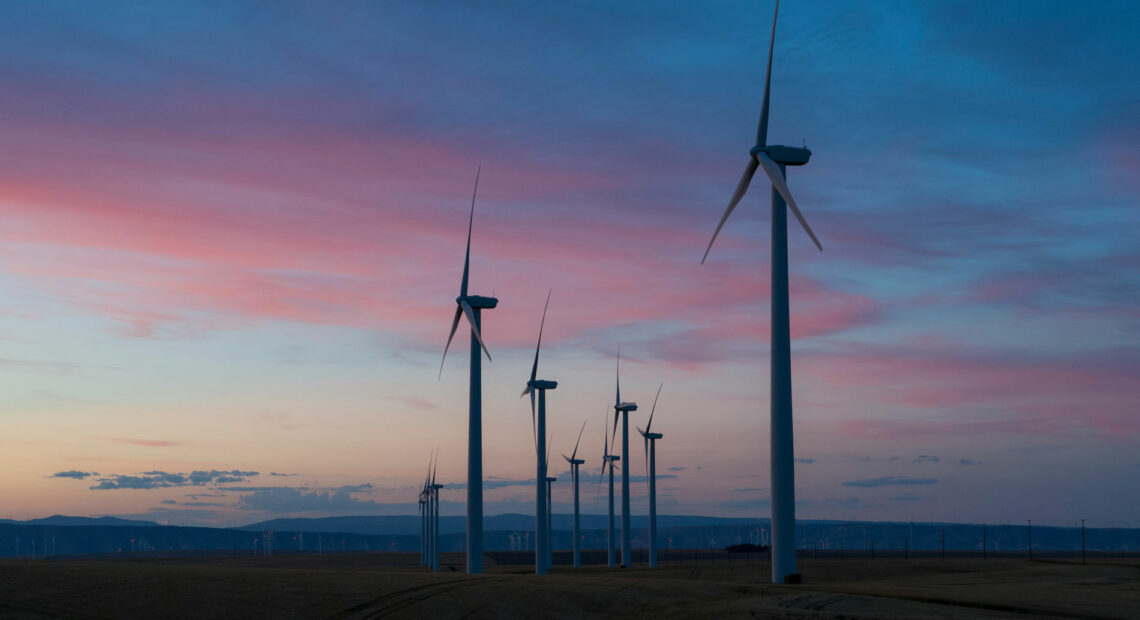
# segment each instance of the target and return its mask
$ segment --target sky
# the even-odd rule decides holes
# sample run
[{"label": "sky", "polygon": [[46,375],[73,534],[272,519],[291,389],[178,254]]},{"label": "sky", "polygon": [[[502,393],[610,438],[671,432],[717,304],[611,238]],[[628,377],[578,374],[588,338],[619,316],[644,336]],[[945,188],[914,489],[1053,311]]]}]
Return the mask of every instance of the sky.
[{"label": "sky", "polygon": [[[552,292],[539,374],[560,384],[548,397],[555,511],[569,511],[570,487],[564,462],[584,421],[583,512],[605,512],[597,483],[605,419],[613,407],[615,352],[622,345],[622,398],[641,404],[630,425],[643,425],[657,386],[659,513],[768,517],[769,192],[759,179],[723,230],[705,265],[698,262],[747,161],[758,118],[773,5],[770,1],[629,3],[165,2],[96,4],[21,1],[0,3],[0,503],[5,518],[111,514],[174,524],[236,525],[282,516],[412,514],[431,452],[437,448],[443,514],[464,514],[469,340],[461,327],[440,375],[441,356],[459,288],[472,188],[482,166],[472,234],[471,292],[500,298],[482,320],[492,362],[483,361],[486,513],[532,512],[535,457],[526,387],[545,296]],[[811,148],[810,164],[789,170],[789,186],[824,248],[819,253],[793,221],[789,235],[797,516],[810,519],[913,520],[1140,526],[1140,209],[1140,6],[1133,2],[833,1],[785,1],[775,43],[769,142]],[[637,436],[627,458],[634,511],[646,511],[644,452]]]}]

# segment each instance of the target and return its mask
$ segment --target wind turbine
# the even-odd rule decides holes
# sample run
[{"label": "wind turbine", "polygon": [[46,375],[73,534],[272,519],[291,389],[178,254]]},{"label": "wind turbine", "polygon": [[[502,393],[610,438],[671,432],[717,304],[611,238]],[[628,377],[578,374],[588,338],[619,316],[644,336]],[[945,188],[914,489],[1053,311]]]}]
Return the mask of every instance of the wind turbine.
[{"label": "wind turbine", "polygon": [[[552,477],[548,475],[545,479],[546,483],[546,506],[547,510],[546,515],[547,549],[546,565],[548,569],[552,566],[553,548],[552,509],[552,483],[558,480],[556,477]],[[548,463],[550,450],[549,451],[549,440],[546,454],[547,464],[547,471],[549,471]]]},{"label": "wind turbine", "polygon": [[432,459],[429,459],[428,471],[425,475],[425,479],[420,491],[418,500],[421,524],[421,535],[420,539],[421,553],[421,566],[428,566],[428,545],[429,525],[428,502],[428,488],[431,470]]},{"label": "wind turbine", "polygon": [[441,363],[440,378],[448,349],[458,327],[461,316],[465,315],[471,330],[469,406],[469,436],[467,472],[466,545],[467,573],[472,574],[483,573],[483,500],[481,410],[481,347],[490,362],[491,358],[480,335],[481,309],[494,309],[499,301],[495,298],[468,294],[471,237],[475,200],[481,167],[477,171],[471,206],[464,267],[459,295],[456,299],[457,307]]},{"label": "wind turbine", "polygon": [[622,457],[609,454],[610,433],[605,423],[608,419],[608,409],[603,424],[604,448],[600,483],[605,478],[607,464],[609,468],[609,481],[607,541],[607,565],[611,568],[615,566],[615,538],[614,515],[614,479],[613,472],[617,462]]},{"label": "wind turbine", "polygon": [[[536,529],[535,570],[538,575],[547,574],[549,567],[548,561],[550,557],[549,502],[548,484],[543,485],[547,479],[549,454],[546,445],[539,441],[538,437],[546,436],[546,390],[554,390],[557,386],[557,382],[537,379],[537,370],[545,319],[549,304],[550,291],[544,308],[532,371],[526,386],[520,397],[530,395],[532,414],[532,429],[535,438],[536,454]],[[537,414],[536,411],[536,391],[537,393]]]},{"label": "wind turbine", "polygon": [[778,0],[773,22],[764,92],[755,146],[750,151],[750,161],[718,225],[702,259],[703,263],[723,225],[746,192],[756,170],[761,166],[772,185],[771,338],[771,429],[772,579],[774,583],[799,583],[795,555],[794,469],[787,244],[787,206],[817,247],[822,250],[820,243],[804,218],[789,190],[785,180],[786,166],[806,165],[811,155],[810,149],[767,144],[771,69],[778,7]]},{"label": "wind turbine", "polygon": [[629,452],[628,413],[638,409],[636,403],[620,401],[620,346],[618,350],[616,373],[617,382],[614,412],[614,432],[616,433],[619,417],[622,423],[622,456],[628,465],[622,469],[622,503],[621,526],[622,538],[621,542],[622,556],[622,567],[631,567],[631,536],[628,456]]},{"label": "wind turbine", "polygon": [[645,429],[637,429],[644,439],[646,458],[646,466],[649,488],[649,567],[657,567],[656,523],[655,449],[655,441],[663,437],[661,433],[651,433],[651,427],[656,404],[662,388],[662,383],[655,397],[650,416]]},{"label": "wind turbine", "polygon": [[586,424],[584,421],[571,456],[562,455],[565,460],[570,464],[573,489],[573,521],[572,526],[573,546],[573,568],[580,568],[580,544],[579,521],[579,466],[585,463],[585,459],[577,459],[576,455],[580,440]]},{"label": "wind turbine", "polygon": [[[433,512],[432,521],[432,564],[433,572],[439,572],[440,565],[439,558],[439,491],[444,485],[435,483],[435,469],[433,468],[431,483],[430,488],[432,499]],[[438,458],[435,465],[438,466]]]}]

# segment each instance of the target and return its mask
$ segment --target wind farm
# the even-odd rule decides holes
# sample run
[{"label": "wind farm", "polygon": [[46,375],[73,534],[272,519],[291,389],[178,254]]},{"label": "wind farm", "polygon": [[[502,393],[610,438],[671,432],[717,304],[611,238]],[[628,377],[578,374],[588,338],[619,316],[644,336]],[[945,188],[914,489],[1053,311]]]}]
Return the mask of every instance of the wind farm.
[{"label": "wind farm", "polygon": [[1001,617],[1133,617],[1139,605],[1140,517],[1136,503],[1140,354],[1137,153],[1135,3],[865,3],[762,0],[752,4],[500,5],[103,5],[3,4],[0,14],[0,417],[7,423],[0,439],[0,617]]}]

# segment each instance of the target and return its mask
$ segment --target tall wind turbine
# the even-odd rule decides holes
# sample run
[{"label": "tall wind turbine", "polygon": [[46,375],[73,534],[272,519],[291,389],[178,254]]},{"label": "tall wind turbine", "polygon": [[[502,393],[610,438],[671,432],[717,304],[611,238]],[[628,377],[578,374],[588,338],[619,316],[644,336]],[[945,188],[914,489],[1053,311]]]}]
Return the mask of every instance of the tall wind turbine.
[{"label": "tall wind turbine", "polygon": [[645,429],[637,428],[645,443],[646,466],[649,488],[649,567],[656,567],[657,563],[656,522],[656,496],[655,473],[655,441],[663,437],[661,433],[651,433],[651,427],[656,406],[663,384],[662,383],[655,397],[650,416]]},{"label": "tall wind turbine", "polygon": [[616,463],[622,457],[609,454],[610,444],[610,434],[606,422],[608,418],[608,410],[603,425],[604,447],[600,484],[605,477],[607,465],[609,469],[609,484],[607,534],[607,565],[611,568],[615,566],[615,537],[614,514],[614,470]]},{"label": "tall wind turbine", "polygon": [[483,491],[482,468],[481,397],[481,347],[490,362],[491,358],[480,335],[481,310],[495,308],[498,302],[496,298],[468,294],[471,237],[475,200],[481,167],[477,173],[470,211],[465,260],[459,295],[456,299],[457,307],[441,363],[440,378],[447,351],[458,327],[461,316],[465,315],[471,330],[469,406],[469,431],[466,524],[466,549],[467,573],[472,574],[483,573]]},{"label": "tall wind turbine", "polygon": [[[522,396],[530,395],[532,414],[532,429],[535,438],[536,456],[536,527],[535,570],[538,575],[547,574],[549,568],[550,546],[550,537],[548,513],[548,486],[546,482],[549,457],[546,444],[537,438],[546,436],[546,390],[554,390],[557,386],[557,382],[537,379],[537,370],[545,319],[549,304],[550,291],[548,295],[544,308],[532,371]],[[537,394],[537,413],[536,410],[536,392]]]},{"label": "tall wind turbine", "polygon": [[571,456],[562,455],[565,460],[570,464],[573,489],[573,521],[572,525],[573,549],[573,568],[580,568],[580,541],[579,518],[579,466],[585,463],[585,459],[577,459],[576,455],[580,440],[586,424],[585,420],[582,426]]},{"label": "tall wind turbine", "polygon": [[756,170],[762,167],[772,186],[771,319],[771,429],[772,579],[774,583],[795,583],[799,581],[795,557],[794,468],[787,245],[787,206],[817,247],[822,250],[820,243],[802,215],[785,182],[786,166],[806,165],[811,155],[810,149],[767,144],[771,69],[779,1],[774,15],[767,70],[756,144],[750,151],[750,161],[718,225],[702,259],[703,263],[723,225],[745,193]]},{"label": "tall wind turbine", "polygon": [[[552,483],[558,480],[556,477],[552,477],[548,475],[545,479],[546,483],[546,506],[547,510],[546,515],[547,549],[546,565],[548,569],[552,566],[553,548],[552,509]],[[546,456],[547,460],[547,470],[549,471],[548,461],[549,461],[550,446],[548,441]]]},{"label": "tall wind turbine", "polygon": [[622,470],[622,503],[621,526],[622,538],[621,542],[622,556],[622,567],[631,567],[631,533],[630,510],[629,471],[629,452],[628,413],[638,409],[636,403],[620,401],[620,346],[617,358],[617,382],[614,412],[614,428],[616,433],[617,425],[620,418],[622,430],[622,457],[627,464]]}]

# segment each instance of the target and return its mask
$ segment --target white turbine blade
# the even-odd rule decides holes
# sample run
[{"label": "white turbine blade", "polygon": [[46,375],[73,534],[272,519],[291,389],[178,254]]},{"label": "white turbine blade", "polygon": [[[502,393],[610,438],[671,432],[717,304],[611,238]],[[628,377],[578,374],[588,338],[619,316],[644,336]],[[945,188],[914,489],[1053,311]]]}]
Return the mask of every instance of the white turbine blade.
[{"label": "white turbine blade", "polygon": [[577,451],[580,441],[582,434],[587,423],[584,421],[582,427],[580,428],[580,432],[575,445],[574,449],[572,453],[572,459],[575,459]]},{"label": "white turbine blade", "polygon": [[778,165],[764,152],[760,152],[757,159],[763,167],[772,184],[784,199],[803,228],[820,251],[822,251],[822,246],[803,216],[794,200]]},{"label": "white turbine blade", "polygon": [[459,322],[462,309],[457,307],[453,320],[449,335],[441,361],[441,364],[439,374],[440,379],[442,375],[442,371],[447,352],[458,327]]},{"label": "white turbine blade", "polygon": [[615,407],[620,404],[621,400],[620,399],[620,343],[618,347],[615,370],[616,382],[616,386]]},{"label": "white turbine blade", "polygon": [[530,396],[532,416],[532,434],[534,438],[534,443],[536,451],[538,446],[537,441],[536,414],[536,399],[535,390],[530,390]]},{"label": "white turbine blade", "polygon": [[758,166],[756,159],[751,159],[734,193],[730,202],[718,224],[701,260],[702,265],[705,262],[713,244],[726,221],[737,205],[746,193],[752,178]]},{"label": "white turbine blade", "polygon": [[649,439],[646,433],[642,432],[644,447],[645,469],[645,480],[647,488],[647,494],[650,486],[649,481]]},{"label": "white turbine blade", "polygon": [[477,171],[469,218],[469,226],[465,256],[465,261],[463,274],[461,284],[460,297],[466,297],[468,289],[470,254],[470,245],[473,221],[473,215],[478,184],[481,171],[481,164]]},{"label": "white turbine blade", "polygon": [[650,432],[656,405],[662,388],[663,388],[663,383],[659,385],[659,389],[655,397],[651,410],[651,414],[648,420],[647,425],[644,432],[646,433]]},{"label": "white turbine blade", "polygon": [[549,305],[550,297],[553,290],[549,290],[540,324],[540,330],[537,343],[535,356],[530,379],[531,383],[535,381],[537,377],[537,369],[541,344],[542,336],[544,328],[545,319]]},{"label": "white turbine blade", "polygon": [[471,328],[472,332],[487,356],[489,361],[492,359],[485,345],[475,321],[473,310],[469,303],[465,299],[459,303],[466,316]]},{"label": "white turbine blade", "polygon": [[776,26],[779,4],[779,0],[777,0],[773,20],[772,31],[770,41],[769,52],[762,105],[758,128],[756,143],[757,146],[766,146],[766,141],[769,112],[770,88],[770,83]]}]

